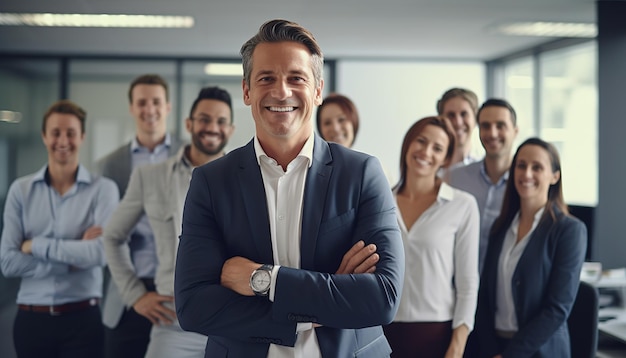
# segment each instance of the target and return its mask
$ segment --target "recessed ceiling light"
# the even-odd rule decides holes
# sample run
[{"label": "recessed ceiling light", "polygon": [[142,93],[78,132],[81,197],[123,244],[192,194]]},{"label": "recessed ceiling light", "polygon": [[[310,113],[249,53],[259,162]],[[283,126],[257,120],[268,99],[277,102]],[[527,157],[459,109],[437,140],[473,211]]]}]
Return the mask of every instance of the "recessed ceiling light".
[{"label": "recessed ceiling light", "polygon": [[106,14],[63,14],[41,13],[0,13],[0,26],[31,26],[54,27],[99,27],[132,28],[189,28],[194,26],[194,18],[190,16],[176,16],[142,15]]},{"label": "recessed ceiling light", "polygon": [[591,23],[576,23],[554,22],[518,22],[496,25],[491,28],[494,31],[501,34],[517,36],[559,37],[568,38],[593,38],[597,36],[597,28],[595,24]]},{"label": "recessed ceiling light", "polygon": [[233,63],[210,63],[204,66],[204,70],[207,75],[230,76],[243,76],[243,69],[241,64]]}]

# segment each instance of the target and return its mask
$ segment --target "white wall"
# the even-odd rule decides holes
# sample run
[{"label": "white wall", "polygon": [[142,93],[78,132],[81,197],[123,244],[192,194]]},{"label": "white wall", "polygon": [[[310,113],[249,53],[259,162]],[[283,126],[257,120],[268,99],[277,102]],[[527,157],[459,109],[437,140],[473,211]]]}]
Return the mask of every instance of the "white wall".
[{"label": "white wall", "polygon": [[[485,99],[485,66],[482,62],[420,61],[403,62],[397,61],[365,61],[352,60],[337,62],[337,92],[345,95],[353,100],[358,110],[360,118],[359,132],[354,145],[354,149],[374,155],[380,159],[393,185],[399,176],[399,158],[402,141],[407,130],[415,121],[423,117],[436,114],[436,102],[446,90],[452,87],[463,87],[473,90],[478,96],[480,105]],[[478,137],[478,130],[473,131],[473,154],[482,158],[483,152]]]}]

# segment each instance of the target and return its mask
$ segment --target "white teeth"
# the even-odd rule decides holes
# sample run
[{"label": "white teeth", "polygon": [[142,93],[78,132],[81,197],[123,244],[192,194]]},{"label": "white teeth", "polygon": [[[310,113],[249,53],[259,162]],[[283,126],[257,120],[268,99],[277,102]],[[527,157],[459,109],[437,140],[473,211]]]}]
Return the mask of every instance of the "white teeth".
[{"label": "white teeth", "polygon": [[429,162],[425,160],[417,159],[416,158],[416,162],[421,165],[425,166],[429,165]]},{"label": "white teeth", "polygon": [[523,182],[520,184],[524,187],[533,187],[534,185],[534,183],[532,182]]},{"label": "white teeth", "polygon": [[296,109],[294,108],[296,107],[280,107],[270,106],[269,109],[270,111],[277,112],[290,112]]}]

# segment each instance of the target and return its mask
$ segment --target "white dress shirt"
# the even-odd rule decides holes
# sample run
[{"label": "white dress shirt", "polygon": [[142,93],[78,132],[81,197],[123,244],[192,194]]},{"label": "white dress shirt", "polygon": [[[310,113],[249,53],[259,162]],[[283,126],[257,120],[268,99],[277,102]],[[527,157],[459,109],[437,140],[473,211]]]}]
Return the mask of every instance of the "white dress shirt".
[{"label": "white dress shirt", "polygon": [[515,332],[519,329],[515,309],[515,304],[512,293],[512,278],[520,258],[524,251],[529,241],[530,237],[536,228],[545,208],[541,208],[535,215],[531,229],[518,243],[517,240],[519,225],[519,211],[515,216],[506,234],[503,244],[499,259],[496,292],[496,301],[495,326],[496,330],[511,332]]},{"label": "white dress shirt", "polygon": [[473,328],[479,282],[478,265],[479,231],[479,211],[474,196],[442,183],[436,200],[415,222],[408,231],[399,208],[397,214],[405,250],[406,266],[403,289],[400,304],[394,322],[443,322],[452,320],[452,328],[465,324],[471,332]]},{"label": "white dress shirt", "polygon": [[[272,158],[267,155],[261,146],[256,135],[254,139],[255,152],[260,167],[265,189],[269,218],[274,267],[269,295],[269,299],[273,301],[275,290],[277,273],[281,266],[300,268],[300,245],[304,191],[308,170],[312,162],[314,139],[313,132],[295,159],[288,164],[286,171]],[[294,348],[290,347],[271,344],[268,353],[268,357],[275,358],[321,358],[321,354],[315,331],[311,323],[298,323],[297,328],[298,333]]]}]

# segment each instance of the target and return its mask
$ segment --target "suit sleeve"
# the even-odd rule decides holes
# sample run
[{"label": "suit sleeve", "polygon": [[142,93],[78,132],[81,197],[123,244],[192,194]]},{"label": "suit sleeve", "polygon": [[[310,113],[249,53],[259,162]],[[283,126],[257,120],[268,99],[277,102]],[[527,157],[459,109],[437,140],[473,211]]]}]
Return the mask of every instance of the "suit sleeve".
[{"label": "suit sleeve", "polygon": [[140,167],[132,172],[130,180],[125,194],[104,230],[104,247],[110,272],[124,302],[128,306],[133,306],[137,300],[147,293],[146,287],[137,276],[132,262],[129,241],[130,235],[144,213],[144,168]]},{"label": "suit sleeve", "polygon": [[11,186],[8,193],[4,213],[4,223],[0,245],[0,264],[3,274],[7,277],[25,277],[40,278],[69,272],[69,264],[38,259],[32,255],[22,253],[21,248],[24,238],[23,208],[24,198],[19,183],[15,181]]},{"label": "suit sleeve", "polygon": [[518,331],[507,348],[503,353],[503,357],[526,357],[531,356],[545,343],[549,340],[556,331],[560,327],[566,322],[576,297],[580,278],[580,273],[586,249],[586,228],[582,222],[568,218],[558,222],[556,242],[556,247],[551,268],[551,272],[541,309],[533,318]]},{"label": "suit sleeve", "polygon": [[182,233],[177,254],[175,274],[175,302],[178,320],[183,329],[206,335],[218,335],[258,344],[258,337],[266,337],[270,334],[277,337],[273,343],[290,346],[295,345],[296,335],[296,322],[278,322],[272,319],[272,303],[266,298],[242,296],[220,285],[220,276],[223,263],[231,256],[227,251],[225,242],[216,222],[215,211],[220,209],[212,207],[212,195],[203,170],[194,170],[184,207]]},{"label": "suit sleeve", "polygon": [[399,303],[404,273],[404,251],[391,191],[377,159],[371,156],[365,163],[358,177],[362,179],[360,197],[356,211],[354,230],[351,237],[337,237],[336,240],[348,240],[352,243],[362,239],[367,243],[374,243],[380,256],[375,273],[341,275],[281,267],[277,276],[274,303],[272,308],[274,320],[287,323],[293,321],[319,323],[327,327],[353,329],[389,324],[395,316]]}]

